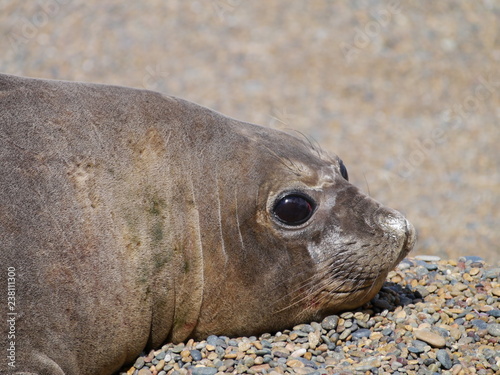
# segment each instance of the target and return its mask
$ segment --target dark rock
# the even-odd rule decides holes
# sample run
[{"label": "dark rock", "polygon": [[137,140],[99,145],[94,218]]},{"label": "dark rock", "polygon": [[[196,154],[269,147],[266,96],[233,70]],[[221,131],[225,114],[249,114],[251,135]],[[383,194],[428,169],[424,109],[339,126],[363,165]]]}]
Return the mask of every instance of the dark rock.
[{"label": "dark rock", "polygon": [[311,325],[307,324],[303,324],[300,329],[302,331],[308,333],[315,332],[315,330]]},{"label": "dark rock", "polygon": [[419,340],[413,340],[412,342],[412,346],[408,347],[408,351],[412,353],[417,353],[415,354],[423,353],[424,351],[425,346],[427,346],[428,345],[424,342]]},{"label": "dark rock", "polygon": [[217,373],[217,369],[213,367],[191,367],[191,369],[192,375],[214,375]]},{"label": "dark rock", "polygon": [[318,367],[316,363],[312,361],[306,359],[302,357],[298,357],[297,359],[301,362],[304,363],[305,366],[308,367],[316,369],[318,369]]},{"label": "dark rock", "polygon": [[385,310],[385,309],[389,310],[392,309],[393,306],[387,301],[383,299],[375,299],[373,300],[372,301],[373,305],[381,309]]},{"label": "dark rock", "polygon": [[198,350],[191,350],[190,352],[191,356],[194,361],[200,361],[202,359],[202,355],[200,351]]},{"label": "dark rock", "polygon": [[452,366],[453,365],[450,357],[446,349],[441,349],[439,350],[438,350],[436,355],[438,360],[445,369],[449,370]]},{"label": "dark rock", "polygon": [[264,348],[262,349],[258,350],[257,349],[255,353],[257,356],[261,356],[270,355],[272,353],[270,349]]},{"label": "dark rock", "polygon": [[500,278],[500,268],[492,268],[484,271],[484,278],[491,279]]},{"label": "dark rock", "polygon": [[133,366],[134,367],[137,369],[141,369],[145,364],[145,361],[143,357],[138,357]]},{"label": "dark rock", "polygon": [[471,322],[471,324],[481,330],[487,329],[488,325],[487,323],[480,319],[473,319]]},{"label": "dark rock", "polygon": [[165,351],[161,351],[161,353],[160,351],[156,357],[156,359],[161,360],[165,358],[166,354],[166,352]]},{"label": "dark rock", "polygon": [[500,310],[492,310],[488,312],[487,313],[487,314],[496,318],[500,318]]},{"label": "dark rock", "polygon": [[360,339],[364,337],[368,338],[371,334],[371,330],[367,329],[358,329],[358,330],[352,333],[352,338],[355,339]]},{"label": "dark rock", "polygon": [[500,335],[500,324],[494,323],[492,323],[487,325],[487,332],[491,335],[497,337],[499,337]]},{"label": "dark rock", "polygon": [[387,328],[383,329],[381,333],[385,336],[391,336],[393,334],[393,330],[390,328]]}]

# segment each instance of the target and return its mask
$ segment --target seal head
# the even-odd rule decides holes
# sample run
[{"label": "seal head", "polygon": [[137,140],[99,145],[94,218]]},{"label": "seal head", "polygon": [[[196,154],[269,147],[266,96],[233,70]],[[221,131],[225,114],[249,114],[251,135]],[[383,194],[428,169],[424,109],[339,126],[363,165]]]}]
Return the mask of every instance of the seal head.
[{"label": "seal head", "polygon": [[[383,206],[349,183],[346,168],[338,156],[330,156],[308,142],[274,130],[245,125],[249,131],[239,129],[246,141],[238,140],[238,155],[231,155],[231,160],[242,156],[237,165],[252,164],[245,167],[245,173],[237,173],[225,180],[226,175],[218,174],[219,196],[223,196],[226,225],[218,240],[225,253],[213,274],[208,269],[207,276],[216,280],[207,284],[220,286],[205,289],[200,316],[191,335],[200,338],[214,332],[229,335],[248,335],[259,332],[280,330],[302,322],[320,319],[328,314],[357,307],[373,298],[382,285],[389,271],[397,265],[413,247],[415,240],[415,229],[399,212]],[[219,316],[229,317],[235,328],[230,327]],[[234,240],[223,240],[232,232]],[[226,221],[234,218],[233,224]]]}]

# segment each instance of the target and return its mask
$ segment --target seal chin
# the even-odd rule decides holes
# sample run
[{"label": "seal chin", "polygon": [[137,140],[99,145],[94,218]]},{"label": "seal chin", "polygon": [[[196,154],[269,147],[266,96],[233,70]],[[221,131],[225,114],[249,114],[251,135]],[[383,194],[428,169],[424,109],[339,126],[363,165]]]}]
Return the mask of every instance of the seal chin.
[{"label": "seal chin", "polygon": [[[382,272],[376,279],[368,280],[361,284],[354,287],[350,292],[346,292],[344,301],[338,304],[336,311],[340,311],[354,309],[368,302],[373,298],[374,298],[381,288],[387,276],[387,272]],[[337,301],[340,296],[336,296]]]},{"label": "seal chin", "polygon": [[307,307],[311,310],[321,311],[325,314],[334,313],[359,307],[373,298],[377,294],[385,280],[386,272],[382,272],[376,277],[369,279],[361,279],[357,281],[353,281],[338,283],[333,283],[314,295],[312,295]]}]

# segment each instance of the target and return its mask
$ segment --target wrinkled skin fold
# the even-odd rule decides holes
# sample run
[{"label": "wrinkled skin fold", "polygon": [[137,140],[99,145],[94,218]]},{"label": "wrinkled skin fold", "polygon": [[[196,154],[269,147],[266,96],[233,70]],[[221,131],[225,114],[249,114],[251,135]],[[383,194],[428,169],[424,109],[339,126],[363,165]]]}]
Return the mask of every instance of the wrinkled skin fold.
[{"label": "wrinkled skin fold", "polygon": [[[210,334],[247,335],[278,330],[363,304],[378,292],[388,272],[410,251],[416,238],[413,227],[400,213],[385,207],[361,192],[342,176],[340,158],[328,155],[305,140],[282,132],[230,119],[193,103],[149,91],[102,85],[42,80],[0,75],[0,238],[1,285],[7,285],[7,267],[15,268],[16,317],[15,326],[16,370],[44,374],[110,374],[137,357],[143,349],[157,347],[167,340],[178,342],[190,337],[203,338]],[[314,213],[301,225],[285,225],[272,213],[278,198],[291,193],[304,195],[314,203]],[[3,359],[0,365],[1,374],[12,370]],[[2,317],[8,316],[7,305],[1,304]],[[2,322],[3,338],[10,328]]]}]

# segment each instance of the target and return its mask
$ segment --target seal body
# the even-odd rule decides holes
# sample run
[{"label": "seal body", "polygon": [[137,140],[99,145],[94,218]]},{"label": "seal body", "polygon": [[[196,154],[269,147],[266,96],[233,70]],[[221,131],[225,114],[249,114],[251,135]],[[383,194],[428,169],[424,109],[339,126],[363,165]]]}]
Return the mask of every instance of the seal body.
[{"label": "seal body", "polygon": [[[349,183],[341,160],[310,145],[307,141],[279,131],[233,120],[187,101],[143,90],[101,85],[42,80],[0,75],[0,201],[1,285],[9,285],[14,304],[1,304],[3,337],[12,336],[14,359],[0,364],[1,373],[21,371],[43,374],[110,374],[137,357],[146,348],[158,347],[167,340],[178,342],[190,337],[202,338],[210,334],[247,335],[282,329],[365,303],[377,293],[389,271],[407,254],[416,239],[414,229],[401,214],[378,203]],[[6,325],[6,315],[15,319]]]}]

